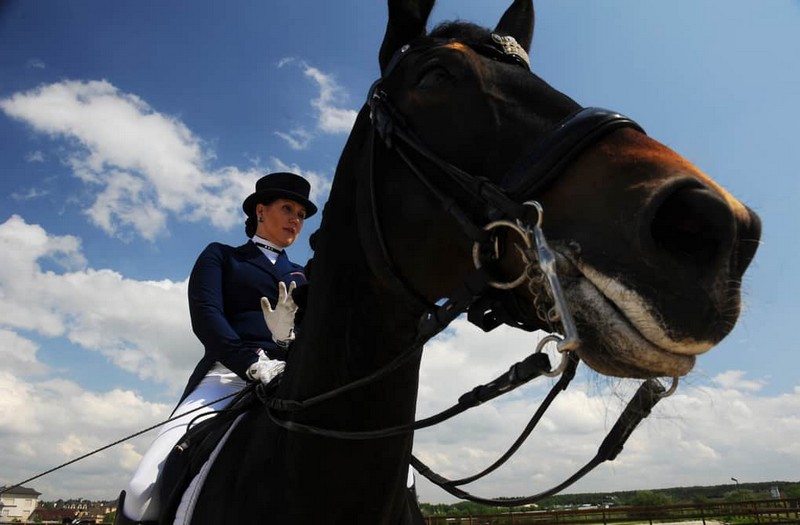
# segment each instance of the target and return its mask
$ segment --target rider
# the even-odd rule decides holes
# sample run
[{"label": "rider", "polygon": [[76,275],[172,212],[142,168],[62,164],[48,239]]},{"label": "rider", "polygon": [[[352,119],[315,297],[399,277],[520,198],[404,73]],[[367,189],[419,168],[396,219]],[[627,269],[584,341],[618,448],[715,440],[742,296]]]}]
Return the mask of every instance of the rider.
[{"label": "rider", "polygon": [[243,209],[247,217],[245,229],[249,241],[238,248],[212,242],[198,257],[189,279],[188,296],[193,330],[204,346],[206,352],[191,375],[173,416],[186,415],[165,425],[142,459],[126,490],[121,494],[116,524],[155,522],[159,513],[157,481],[166,457],[185,432],[190,422],[202,414],[215,412],[225,406],[223,401],[196,411],[205,404],[242,390],[248,380],[268,383],[283,370],[288,346],[294,338],[294,315],[297,308],[291,295],[296,286],[307,284],[303,267],[289,261],[284,250],[295,241],[302,228],[304,220],[315,214],[318,208],[309,200],[310,184],[306,179],[293,173],[279,172],[265,175],[256,182],[255,192],[244,200]]}]

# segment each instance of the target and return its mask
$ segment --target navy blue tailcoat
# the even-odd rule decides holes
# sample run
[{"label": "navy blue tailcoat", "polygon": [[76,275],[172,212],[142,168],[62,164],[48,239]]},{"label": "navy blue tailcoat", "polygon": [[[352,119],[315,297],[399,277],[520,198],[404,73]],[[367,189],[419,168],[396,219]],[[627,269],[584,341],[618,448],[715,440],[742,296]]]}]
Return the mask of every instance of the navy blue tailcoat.
[{"label": "navy blue tailcoat", "polygon": [[285,352],[274,343],[265,322],[260,304],[261,297],[268,297],[274,307],[278,294],[278,283],[282,281],[288,286],[293,280],[300,286],[307,283],[303,266],[290,262],[284,253],[280,254],[274,265],[252,241],[241,246],[233,247],[219,243],[209,244],[198,258],[189,278],[188,293],[192,329],[204,346],[205,352],[190,377],[182,396],[181,401],[195,388],[215,363],[219,362],[245,380],[248,367],[257,360],[258,348],[263,349],[269,357],[285,360]]}]

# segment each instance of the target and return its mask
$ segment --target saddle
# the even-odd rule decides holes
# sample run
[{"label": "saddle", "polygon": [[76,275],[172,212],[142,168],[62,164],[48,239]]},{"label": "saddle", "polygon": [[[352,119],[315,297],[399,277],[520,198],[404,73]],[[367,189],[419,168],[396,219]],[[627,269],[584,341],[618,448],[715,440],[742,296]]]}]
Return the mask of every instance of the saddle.
[{"label": "saddle", "polygon": [[[256,388],[265,388],[259,383],[255,382],[248,385],[223,409],[216,413],[214,417],[207,418],[191,426],[167,457],[158,481],[160,508],[159,523],[173,523],[178,512],[191,514],[193,501],[185,501],[184,495],[191,486],[196,498],[206,473],[213,463],[216,453],[224,444],[227,437],[241,416],[259,403]],[[280,381],[274,381],[267,388],[272,391]],[[190,500],[192,495],[187,494]]]}]

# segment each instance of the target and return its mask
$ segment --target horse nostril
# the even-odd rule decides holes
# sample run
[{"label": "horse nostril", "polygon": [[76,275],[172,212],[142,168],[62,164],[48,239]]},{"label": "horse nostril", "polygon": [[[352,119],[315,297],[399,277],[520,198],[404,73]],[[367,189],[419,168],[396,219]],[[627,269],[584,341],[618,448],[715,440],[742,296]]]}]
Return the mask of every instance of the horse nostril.
[{"label": "horse nostril", "polygon": [[737,244],[735,259],[736,269],[742,275],[752,260],[758,247],[761,234],[761,221],[758,215],[747,207],[747,219],[737,225],[739,238]]},{"label": "horse nostril", "polygon": [[723,199],[708,189],[693,187],[679,189],[671,194],[660,204],[653,217],[650,232],[657,246],[666,251],[677,261],[692,264],[702,273],[706,270],[715,270],[717,264],[730,256],[735,234],[735,225],[733,213]]}]

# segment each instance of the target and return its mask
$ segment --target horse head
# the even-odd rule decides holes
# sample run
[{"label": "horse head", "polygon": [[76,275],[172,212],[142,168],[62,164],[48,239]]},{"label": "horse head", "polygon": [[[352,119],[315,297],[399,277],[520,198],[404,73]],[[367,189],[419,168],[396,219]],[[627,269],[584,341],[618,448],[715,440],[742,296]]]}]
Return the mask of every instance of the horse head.
[{"label": "horse head", "polygon": [[[627,377],[682,376],[692,369],[696,356],[715,346],[733,328],[740,311],[740,282],[755,252],[760,234],[759,217],[688,161],[644,133],[636,124],[616,116],[626,125],[608,125],[608,119],[586,124],[586,110],[528,70],[527,58],[533,33],[533,8],[530,0],[515,0],[493,31],[462,22],[444,24],[427,33],[425,26],[433,1],[390,1],[389,22],[380,53],[382,77],[378,86],[389,120],[380,142],[373,150],[380,223],[398,273],[429,301],[436,301],[457,287],[472,265],[471,241],[435,193],[451,195],[477,225],[504,214],[477,201],[476,197],[443,173],[442,163],[495,185],[518,202],[534,199],[544,208],[543,230],[556,254],[558,272],[581,339],[579,357],[601,373]],[[526,327],[552,328],[536,306],[549,299],[541,280],[497,295]],[[495,271],[509,281],[525,270],[515,245],[520,242],[511,231],[496,236],[506,247]],[[400,143],[397,127],[424,149]],[[429,175],[426,182],[411,173],[417,169]],[[560,159],[552,156],[560,146]]]}]

